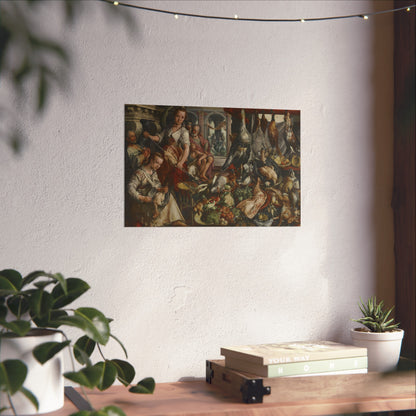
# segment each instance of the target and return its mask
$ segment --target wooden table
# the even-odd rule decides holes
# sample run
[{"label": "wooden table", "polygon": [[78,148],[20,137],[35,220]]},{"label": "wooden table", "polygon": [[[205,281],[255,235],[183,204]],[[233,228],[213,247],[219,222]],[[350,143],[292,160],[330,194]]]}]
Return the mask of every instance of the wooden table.
[{"label": "wooden table", "polygon": [[[347,388],[337,389],[335,384],[329,393],[319,385],[319,379],[325,379],[324,383],[328,384],[328,378],[316,377],[318,383],[307,382],[310,387],[308,391],[303,390],[306,385],[301,379],[308,379],[312,381],[312,377],[305,377],[297,378],[300,388],[295,390],[296,382],[292,381],[290,388],[291,394],[281,394],[274,400],[258,404],[246,404],[220,387],[209,384],[204,380],[199,380],[169,383],[157,383],[154,395],[141,395],[129,393],[127,389],[122,386],[114,386],[104,392],[92,391],[88,395],[93,406],[97,409],[112,404],[120,407],[129,416],[273,416],[312,415],[323,415],[343,413],[360,413],[415,409],[415,371],[396,372],[394,375],[380,378],[371,376],[368,386],[358,383],[354,388],[354,382]],[[58,411],[48,414],[52,416],[66,416],[78,410],[67,398],[64,407]],[[281,384],[282,393],[285,387]],[[356,381],[361,379],[352,377]]]}]

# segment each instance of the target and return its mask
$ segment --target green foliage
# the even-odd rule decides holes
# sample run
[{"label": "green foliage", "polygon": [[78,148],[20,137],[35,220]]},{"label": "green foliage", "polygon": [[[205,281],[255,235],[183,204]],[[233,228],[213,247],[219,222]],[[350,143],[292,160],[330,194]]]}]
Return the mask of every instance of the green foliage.
[{"label": "green foliage", "polygon": [[27,366],[20,360],[11,359],[0,362],[0,390],[7,392],[11,395],[15,394],[22,387],[27,374]]},{"label": "green foliage", "polygon": [[117,371],[117,378],[123,385],[128,386],[133,380],[135,376],[135,370],[133,366],[126,361],[121,360],[117,359],[112,359],[114,360],[110,360],[115,367]]},{"label": "green foliage", "polygon": [[393,307],[388,310],[383,309],[384,304],[383,300],[377,303],[377,299],[374,295],[373,297],[369,298],[365,304],[360,298],[359,308],[361,309],[362,317],[358,319],[353,319],[353,321],[360,323],[366,327],[372,332],[385,332],[394,330],[399,327],[399,323],[394,323],[394,319],[389,317],[394,308]]},{"label": "green foliage", "polygon": [[50,360],[52,358],[64,348],[70,344],[69,340],[62,342],[47,342],[40,344],[33,349],[33,354],[37,361],[43,364]]},{"label": "green foliage", "polygon": [[[54,35],[44,23],[50,17],[44,14],[46,10],[56,10],[54,18],[58,19],[63,16],[63,26],[68,27],[75,24],[78,17],[82,16],[85,4],[90,2],[67,0],[56,1],[42,0],[25,0],[11,1],[0,1],[0,79],[7,82],[11,87],[12,92],[17,100],[10,100],[14,103],[19,100],[27,101],[28,92],[34,92],[36,96],[34,101],[29,103],[36,115],[41,116],[47,108],[51,96],[55,90],[68,87],[72,68],[72,60],[67,48],[68,36],[63,41],[55,39]],[[27,110],[10,105],[6,102],[0,102],[0,126],[4,127],[0,130],[0,139],[6,140],[12,150],[16,153],[20,152],[25,141],[25,134],[19,126],[20,112],[27,116]],[[125,8],[113,7],[111,4],[100,6],[110,19],[123,19],[127,25],[130,32],[136,30],[135,25],[130,13]]]},{"label": "green foliage", "polygon": [[142,380],[135,386],[133,386],[128,390],[133,393],[148,394],[152,394],[154,390],[155,386],[155,382],[154,382],[153,378],[146,378]]},{"label": "green foliage", "polygon": [[90,358],[95,348],[96,344],[92,339],[85,335],[84,335],[75,342],[73,349],[73,353],[76,360],[81,364],[90,364]]},{"label": "green foliage", "polygon": [[23,386],[20,388],[20,392],[28,399],[29,399],[37,411],[39,408],[39,404],[37,399],[35,395],[29,390]]},{"label": "green foliage", "polygon": [[101,376],[101,372],[99,368],[94,366],[86,367],[78,371],[67,372],[63,374],[66,378],[82,386],[87,387],[91,389],[98,385],[100,381]]},{"label": "green foliage", "polygon": [[[118,379],[126,388],[131,384],[135,376],[134,368],[128,361],[117,359],[109,360],[104,357],[101,347],[106,345],[111,337],[118,343],[127,359],[127,352],[121,341],[111,333],[110,324],[111,320],[100,311],[91,307],[67,308],[71,303],[77,300],[91,288],[83,279],[71,277],[66,279],[61,273],[49,273],[41,271],[33,272],[24,277],[16,270],[7,269],[0,271],[0,342],[7,337],[22,337],[37,329],[50,329],[60,331],[66,339],[62,342],[46,342],[35,347],[32,353],[38,362],[44,364],[66,347],[81,366],[79,370],[70,371],[63,374],[67,379],[91,389],[107,390]],[[6,360],[0,363],[0,391],[6,392],[11,397],[19,390],[38,408],[37,398],[23,386],[27,373],[27,366],[21,360]],[[146,378],[130,388],[131,393],[152,393],[155,386],[153,378]],[[85,416],[125,415],[122,411],[113,405],[100,410],[88,411]],[[74,343],[66,337],[63,331],[64,327],[75,327],[83,334]],[[93,364],[90,357],[97,348],[103,360]],[[85,415],[81,411],[78,416]]]}]

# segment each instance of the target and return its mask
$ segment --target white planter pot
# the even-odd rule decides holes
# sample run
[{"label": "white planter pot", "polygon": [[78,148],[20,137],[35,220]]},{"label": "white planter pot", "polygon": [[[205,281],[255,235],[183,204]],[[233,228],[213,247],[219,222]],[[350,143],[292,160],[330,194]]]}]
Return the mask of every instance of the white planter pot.
[{"label": "white planter pot", "polygon": [[[62,334],[54,331],[44,331],[40,334],[30,335],[24,337],[2,338],[0,349],[0,362],[9,359],[20,359],[27,365],[28,371],[24,386],[32,392],[36,397],[39,403],[39,408],[38,413],[33,405],[25,396],[18,392],[12,396],[13,405],[19,415],[30,415],[54,411],[62,407],[64,403],[64,383],[62,374],[63,370],[63,355],[61,351],[46,363],[42,365],[33,357],[32,352],[33,348],[41,343],[54,341],[58,342],[62,342]],[[2,406],[8,406],[8,401],[6,393],[0,393],[0,402]],[[12,409],[9,409],[1,415],[13,415]]]},{"label": "white planter pot", "polygon": [[404,330],[398,330],[381,333],[358,331],[354,329],[351,329],[351,333],[353,345],[367,348],[368,354],[368,371],[386,372],[394,370],[399,360],[402,341],[404,334]]}]

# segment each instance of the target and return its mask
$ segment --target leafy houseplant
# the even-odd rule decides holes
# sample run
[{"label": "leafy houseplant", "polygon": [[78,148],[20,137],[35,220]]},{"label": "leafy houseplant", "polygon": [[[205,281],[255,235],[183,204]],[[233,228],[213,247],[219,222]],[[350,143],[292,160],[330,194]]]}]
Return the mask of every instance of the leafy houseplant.
[{"label": "leafy houseplant", "polygon": [[[105,358],[102,347],[112,338],[120,345],[127,359],[127,352],[122,343],[111,333],[110,326],[111,320],[98,310],[91,307],[69,308],[70,304],[86,292],[90,287],[84,280],[72,277],[67,279],[61,273],[49,273],[42,271],[35,271],[24,277],[16,270],[8,269],[0,271],[0,355],[7,340],[41,334],[46,331],[61,335],[63,340],[42,342],[35,347],[32,352],[36,360],[43,365],[56,358],[63,349],[68,348],[73,366],[73,371],[63,373],[64,377],[84,387],[104,390],[110,387],[117,379],[133,393],[152,393],[155,386],[154,378],[145,378],[135,385],[130,386],[135,376],[135,368],[126,360]],[[39,410],[38,398],[24,385],[29,371],[25,362],[19,359],[6,359],[0,362],[0,393],[7,397],[8,407],[1,401],[0,412],[11,410],[16,415],[16,409],[13,403],[15,393],[21,394],[33,404],[33,409]],[[98,413],[94,410],[75,413],[80,416],[109,415],[124,416],[124,412],[116,406],[107,406]],[[80,329],[83,335],[74,342],[68,338],[63,330],[66,326]],[[93,364],[90,356],[97,349],[101,360]],[[74,359],[80,364],[79,369],[75,370]],[[40,379],[36,383],[43,383]]]},{"label": "leafy houseplant", "polygon": [[365,326],[351,329],[352,340],[355,345],[367,348],[368,354],[368,367],[369,371],[390,371],[395,368],[399,360],[402,340],[405,332],[399,328],[399,323],[395,323],[394,318],[389,317],[394,308],[385,309],[383,301],[377,302],[377,298],[374,296],[368,299],[365,304],[361,299],[359,305],[362,316],[358,319],[352,320]]}]

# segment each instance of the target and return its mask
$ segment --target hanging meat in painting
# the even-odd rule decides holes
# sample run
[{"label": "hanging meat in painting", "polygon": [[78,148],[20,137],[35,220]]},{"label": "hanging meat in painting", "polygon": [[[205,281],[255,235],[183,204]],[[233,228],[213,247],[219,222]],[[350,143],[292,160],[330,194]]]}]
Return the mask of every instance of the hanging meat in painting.
[{"label": "hanging meat in painting", "polygon": [[125,108],[125,227],[172,226],[300,226],[301,201],[300,152],[300,110],[189,107],[127,104]]}]

